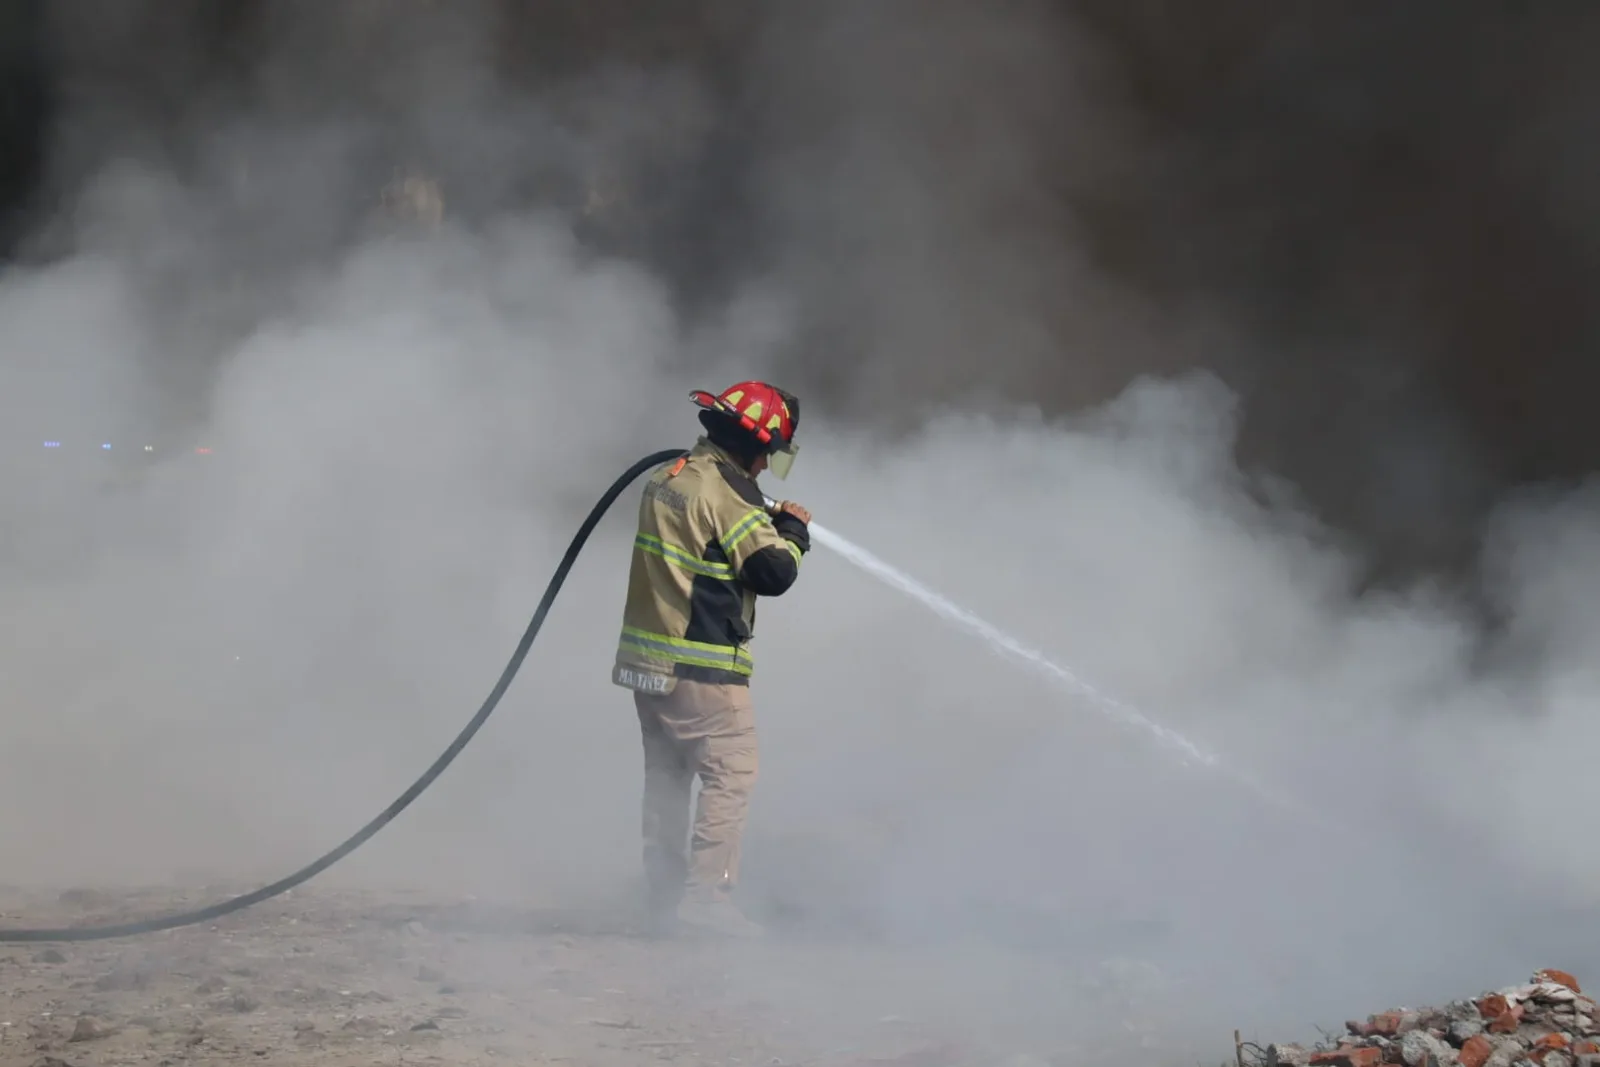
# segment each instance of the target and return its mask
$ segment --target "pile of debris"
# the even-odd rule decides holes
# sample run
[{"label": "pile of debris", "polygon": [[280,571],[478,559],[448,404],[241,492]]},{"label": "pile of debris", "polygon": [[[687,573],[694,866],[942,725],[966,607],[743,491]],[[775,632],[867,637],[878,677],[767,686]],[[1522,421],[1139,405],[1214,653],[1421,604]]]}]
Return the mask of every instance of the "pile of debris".
[{"label": "pile of debris", "polygon": [[1370,1016],[1365,1022],[1348,1021],[1346,1035],[1318,1047],[1278,1044],[1265,1049],[1266,1067],[1379,1067],[1386,1064],[1407,1067],[1600,1067],[1600,1027],[1595,1000],[1583,994],[1576,979],[1563,971],[1541,970],[1527,983],[1435,1009],[1399,1009]]}]

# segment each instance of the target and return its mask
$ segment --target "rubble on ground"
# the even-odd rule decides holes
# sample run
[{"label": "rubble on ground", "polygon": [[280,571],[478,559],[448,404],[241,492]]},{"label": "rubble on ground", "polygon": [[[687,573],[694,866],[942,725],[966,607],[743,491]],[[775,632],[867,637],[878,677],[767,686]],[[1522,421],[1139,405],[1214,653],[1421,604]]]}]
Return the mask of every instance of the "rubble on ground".
[{"label": "rubble on ground", "polygon": [[1538,1067],[1600,1067],[1600,1027],[1595,1000],[1584,994],[1574,976],[1555,969],[1536,972],[1528,982],[1436,1008],[1395,1009],[1346,1023],[1345,1035],[1315,1046],[1275,1043],[1264,1050],[1264,1067]]}]

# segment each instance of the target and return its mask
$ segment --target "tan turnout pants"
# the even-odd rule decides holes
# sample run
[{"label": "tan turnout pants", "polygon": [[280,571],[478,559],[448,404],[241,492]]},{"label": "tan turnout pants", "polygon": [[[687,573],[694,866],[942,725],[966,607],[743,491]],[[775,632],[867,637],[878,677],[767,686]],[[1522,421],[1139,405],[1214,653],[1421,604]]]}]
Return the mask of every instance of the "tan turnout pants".
[{"label": "tan turnout pants", "polygon": [[[685,891],[715,895],[730,893],[738,879],[741,837],[758,768],[758,749],[749,687],[679,680],[670,695],[634,694],[643,740],[645,776],[642,825],[644,866],[653,901],[659,906],[674,907]],[[691,833],[689,811],[695,775],[702,782]]]}]

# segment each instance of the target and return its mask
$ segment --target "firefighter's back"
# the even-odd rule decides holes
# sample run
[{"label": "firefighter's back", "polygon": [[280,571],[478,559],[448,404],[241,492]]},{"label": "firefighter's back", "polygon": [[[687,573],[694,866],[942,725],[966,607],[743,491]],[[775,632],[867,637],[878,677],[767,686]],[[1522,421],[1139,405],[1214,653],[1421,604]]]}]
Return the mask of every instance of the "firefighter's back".
[{"label": "firefighter's back", "polygon": [[740,622],[744,597],[719,535],[750,509],[719,467],[722,458],[704,447],[655,471],[642,491],[615,682],[643,692],[671,692],[674,677],[702,677],[707,680],[734,681],[749,677],[749,654],[742,646],[750,634]]}]

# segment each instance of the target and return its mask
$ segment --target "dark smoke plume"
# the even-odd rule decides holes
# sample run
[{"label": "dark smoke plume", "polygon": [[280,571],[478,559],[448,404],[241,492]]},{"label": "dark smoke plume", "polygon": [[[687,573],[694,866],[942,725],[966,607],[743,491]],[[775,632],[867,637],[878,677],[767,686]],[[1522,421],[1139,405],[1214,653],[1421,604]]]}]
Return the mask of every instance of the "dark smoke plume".
[{"label": "dark smoke plume", "polygon": [[[456,217],[488,219],[516,204],[587,205],[584,239],[664,270],[690,315],[722,306],[743,278],[765,273],[801,295],[794,334],[774,373],[838,413],[895,430],[939,406],[1026,401],[1053,415],[1106,399],[1140,374],[1203,366],[1220,373],[1244,398],[1243,459],[1285,477],[1374,556],[1378,575],[1461,568],[1475,556],[1477,524],[1493,501],[1516,485],[1584,477],[1600,457],[1588,414],[1600,373],[1591,300],[1597,236],[1591,208],[1600,13],[1585,3],[1420,2],[1377,8],[1239,0],[1201,5],[1159,0],[1024,0],[975,8],[952,0],[739,4],[705,0],[647,14],[623,3],[286,3],[155,0],[117,5],[11,0],[5,10],[0,231],[22,257],[56,256],[86,236],[55,213],[112,161],[136,161],[193,183],[214,182],[225,159],[246,186],[252,165],[211,136],[221,118],[248,112],[289,131],[335,120],[346,136],[305,167],[306,180],[340,185],[325,218],[272,210],[272,195],[295,199],[292,168],[275,170],[276,190],[212,208],[255,237],[248,268],[258,292],[361,233],[377,190],[413,172],[438,180]],[[615,151],[576,174],[559,149],[564,139],[626,116],[629,83],[669,72],[679,80],[681,122],[614,133]],[[565,129],[529,121],[523,145],[462,142],[450,117],[460,109],[501,108],[511,86],[571,98]],[[197,326],[162,355],[173,388],[205,381],[209,333]],[[588,103],[602,81],[625,103],[601,114]],[[193,286],[153,271],[150,285]]]}]

